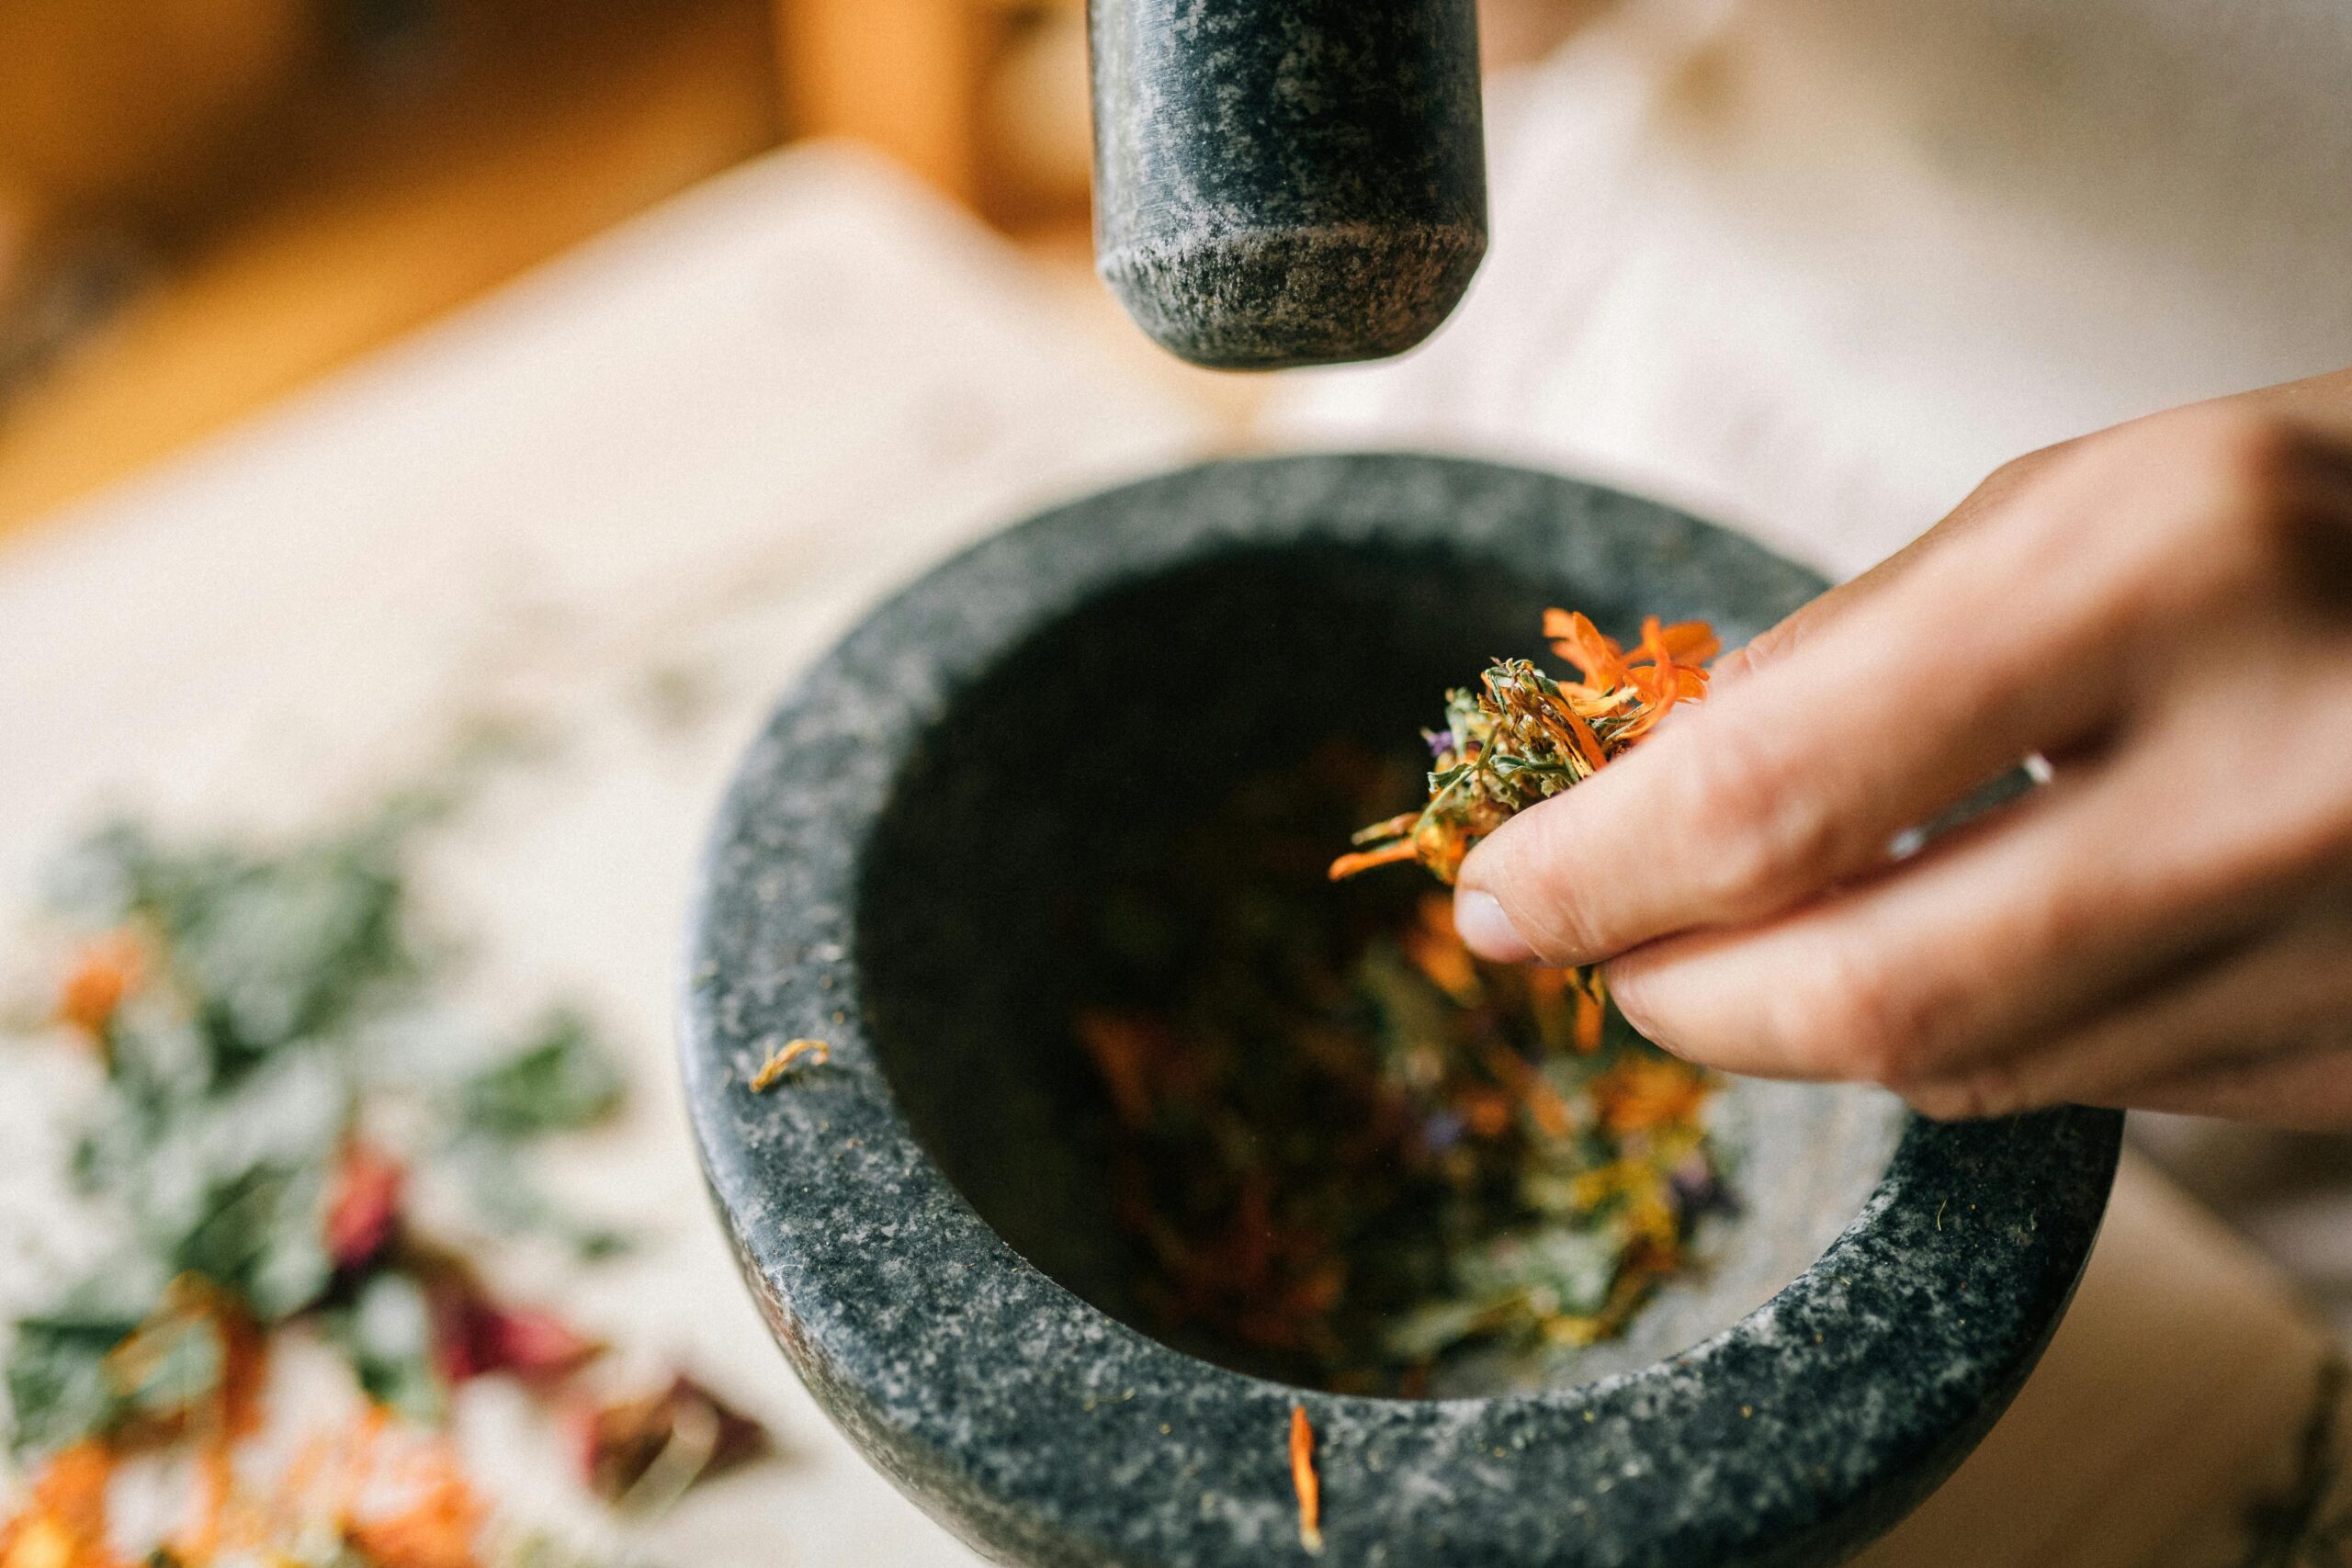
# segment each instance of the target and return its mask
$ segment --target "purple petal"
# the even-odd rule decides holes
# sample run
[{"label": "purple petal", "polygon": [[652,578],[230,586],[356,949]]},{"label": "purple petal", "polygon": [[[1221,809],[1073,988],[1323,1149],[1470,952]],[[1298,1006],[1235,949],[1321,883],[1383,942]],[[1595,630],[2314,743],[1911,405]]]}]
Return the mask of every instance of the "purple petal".
[{"label": "purple petal", "polygon": [[1459,1143],[1466,1126],[1459,1116],[1449,1111],[1439,1111],[1425,1120],[1421,1127],[1421,1142],[1427,1152],[1433,1155],[1444,1153]]}]

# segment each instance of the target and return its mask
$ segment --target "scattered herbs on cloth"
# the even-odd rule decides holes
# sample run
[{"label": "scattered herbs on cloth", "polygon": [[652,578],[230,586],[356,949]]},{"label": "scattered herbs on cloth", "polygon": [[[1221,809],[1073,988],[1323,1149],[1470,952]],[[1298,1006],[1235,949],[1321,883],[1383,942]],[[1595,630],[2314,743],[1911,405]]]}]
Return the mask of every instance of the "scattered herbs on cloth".
[{"label": "scattered herbs on cloth", "polygon": [[[180,1567],[266,1562],[277,1568],[445,1568],[563,1561],[548,1541],[492,1528],[492,1507],[461,1474],[444,1432],[455,1387],[487,1374],[513,1377],[571,1418],[583,1483],[609,1499],[629,1497],[656,1471],[662,1498],[764,1446],[761,1429],[683,1377],[650,1400],[602,1396],[588,1372],[605,1348],[546,1309],[497,1299],[459,1246],[425,1235],[408,1205],[413,1178],[447,1183],[469,1196],[472,1235],[540,1234],[596,1258],[623,1243],[565,1214],[527,1181],[519,1156],[535,1140],[598,1124],[621,1106],[626,1080],[584,1018],[560,1009],[502,1047],[485,1039],[437,991],[449,954],[415,932],[403,861],[416,830],[445,806],[419,795],[354,829],[267,853],[228,843],[179,848],[127,824],[99,833],[66,863],[59,915],[83,936],[54,1010],[104,1069],[73,1154],[73,1184],[120,1229],[120,1249],[42,1312],[17,1322],[6,1371],[13,1453],[34,1477],[29,1500],[0,1530],[0,1568],[105,1568],[118,1562],[107,1502],[120,1466],[163,1454],[186,1461],[190,1496],[141,1561]],[[265,1393],[281,1338],[331,1347],[356,1383],[355,1415],[264,1475]]]},{"label": "scattered herbs on cloth", "polygon": [[[1643,1041],[1610,1003],[1595,972],[1485,964],[1455,935],[1449,897],[1379,878],[1330,886],[1322,850],[1403,782],[1357,749],[1333,743],[1300,765],[1250,781],[1152,871],[1110,887],[1099,926],[1108,963],[1072,1027],[1108,1103],[1100,1142],[1114,1215],[1139,1263],[1131,1288],[1136,1317],[1164,1337],[1275,1378],[1338,1391],[1421,1394],[1472,1358],[1559,1358],[1621,1333],[1661,1281],[1692,1269],[1699,1223],[1733,1206],[1705,1112],[1716,1080]],[[1471,843],[1514,810],[1571,784],[1636,740],[1670,705],[1700,695],[1713,640],[1703,626],[1647,627],[1630,654],[1577,617],[1555,613],[1546,625],[1587,678],[1570,686],[1518,660],[1494,666],[1477,693],[1453,693],[1425,809],[1381,825],[1388,843],[1341,872],[1415,858],[1449,876]]]}]

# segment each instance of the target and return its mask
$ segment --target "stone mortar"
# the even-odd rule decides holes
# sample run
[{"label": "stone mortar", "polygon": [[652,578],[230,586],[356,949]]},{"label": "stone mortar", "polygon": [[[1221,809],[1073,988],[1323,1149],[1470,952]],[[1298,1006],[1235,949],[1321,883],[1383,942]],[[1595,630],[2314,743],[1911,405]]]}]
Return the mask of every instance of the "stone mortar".
[{"label": "stone mortar", "polygon": [[[1300,1392],[1183,1353],[1126,1325],[1098,1182],[1069,1136],[1068,918],[1090,874],[1314,723],[1393,745],[1487,654],[1526,651],[1544,604],[1578,604],[1620,631],[1644,613],[1713,618],[1735,645],[1819,591],[1820,580],[1745,541],[1657,504],[1554,476],[1458,460],[1386,454],[1213,464],[1082,500],[978,545],[887,603],[808,674],[752,747],[718,817],[695,906],[682,1047],[692,1120],[717,1202],[771,1327],[805,1382],[872,1461],[937,1518],[1000,1562],[1212,1568],[1304,1561],[1283,1441],[1291,1404],[1303,1403],[1318,1435],[1329,1562],[1398,1568],[1833,1563],[1889,1527],[1949,1473],[2007,1404],[2056,1326],[2091,1247],[2119,1153],[2120,1117],[2077,1108],[1978,1123],[1929,1123],[1868,1092],[1740,1084],[1732,1094],[1756,1146],[1742,1180],[1748,1211],[1711,1281],[1654,1309],[1621,1346],[1536,1372],[1497,1371],[1491,1394],[1408,1401]],[[775,1045],[801,1035],[830,1041],[831,1058],[755,1097],[745,1080]]]}]

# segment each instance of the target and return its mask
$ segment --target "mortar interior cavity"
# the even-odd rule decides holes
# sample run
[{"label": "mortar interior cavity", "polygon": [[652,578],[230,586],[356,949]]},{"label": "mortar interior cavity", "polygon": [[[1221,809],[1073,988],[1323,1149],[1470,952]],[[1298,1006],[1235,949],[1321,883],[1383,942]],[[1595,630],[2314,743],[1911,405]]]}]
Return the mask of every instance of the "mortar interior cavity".
[{"label": "mortar interior cavity", "polygon": [[[1622,636],[1652,606],[1621,602],[1602,585],[1544,578],[1453,551],[1309,544],[1241,550],[1182,567],[1097,596],[1040,628],[956,694],[910,753],[863,861],[857,943],[865,1010],[883,1067],[917,1137],[964,1196],[1020,1255],[1099,1309],[1148,1333],[1154,1321],[1136,1297],[1136,1259],[1117,1221],[1102,1143],[1104,1089],[1070,1029],[1074,1010],[1100,998],[1123,889],[1148,886],[1170,855],[1250,782],[1297,770],[1337,743],[1380,761],[1391,792],[1380,812],[1418,804],[1421,728],[1494,655],[1539,653],[1538,623],[1547,604],[1579,607]],[[1735,1322],[1802,1270],[1857,1213],[1893,1154],[1901,1108],[1876,1093],[1740,1081],[1718,1105],[1743,1213],[1709,1231],[1704,1275],[1668,1286],[1621,1338],[1573,1353],[1464,1361],[1430,1392],[1466,1394],[1570,1384],[1673,1353]],[[1408,905],[1433,885],[1403,867],[1329,890],[1351,919]],[[1176,1348],[1246,1372],[1276,1370],[1245,1345],[1170,1334]],[[1335,853],[1363,807],[1337,795],[1306,808]]]}]

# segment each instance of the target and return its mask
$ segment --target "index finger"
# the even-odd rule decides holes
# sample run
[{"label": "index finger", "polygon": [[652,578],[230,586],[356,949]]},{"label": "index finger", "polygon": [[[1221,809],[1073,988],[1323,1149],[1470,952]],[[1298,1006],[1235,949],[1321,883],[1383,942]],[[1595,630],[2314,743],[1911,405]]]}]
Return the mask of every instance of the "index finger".
[{"label": "index finger", "polygon": [[1782,660],[1815,639],[1850,613],[1894,587],[1943,549],[1994,515],[2029,481],[2076,444],[2071,441],[2042,448],[2014,459],[1991,474],[1939,523],[1858,576],[1828,589],[1739,649],[1725,655],[1715,666],[1716,688]]},{"label": "index finger", "polygon": [[1489,958],[1583,964],[1682,930],[1756,919],[1882,862],[1890,840],[2029,755],[2075,739],[2105,715],[2126,678],[2123,659],[2096,626],[2063,613],[2064,570],[2020,570],[2009,541],[1975,538],[1941,550],[1694,709],[1580,785],[1513,817],[1473,852],[1461,869],[1457,921],[1469,945]]}]

